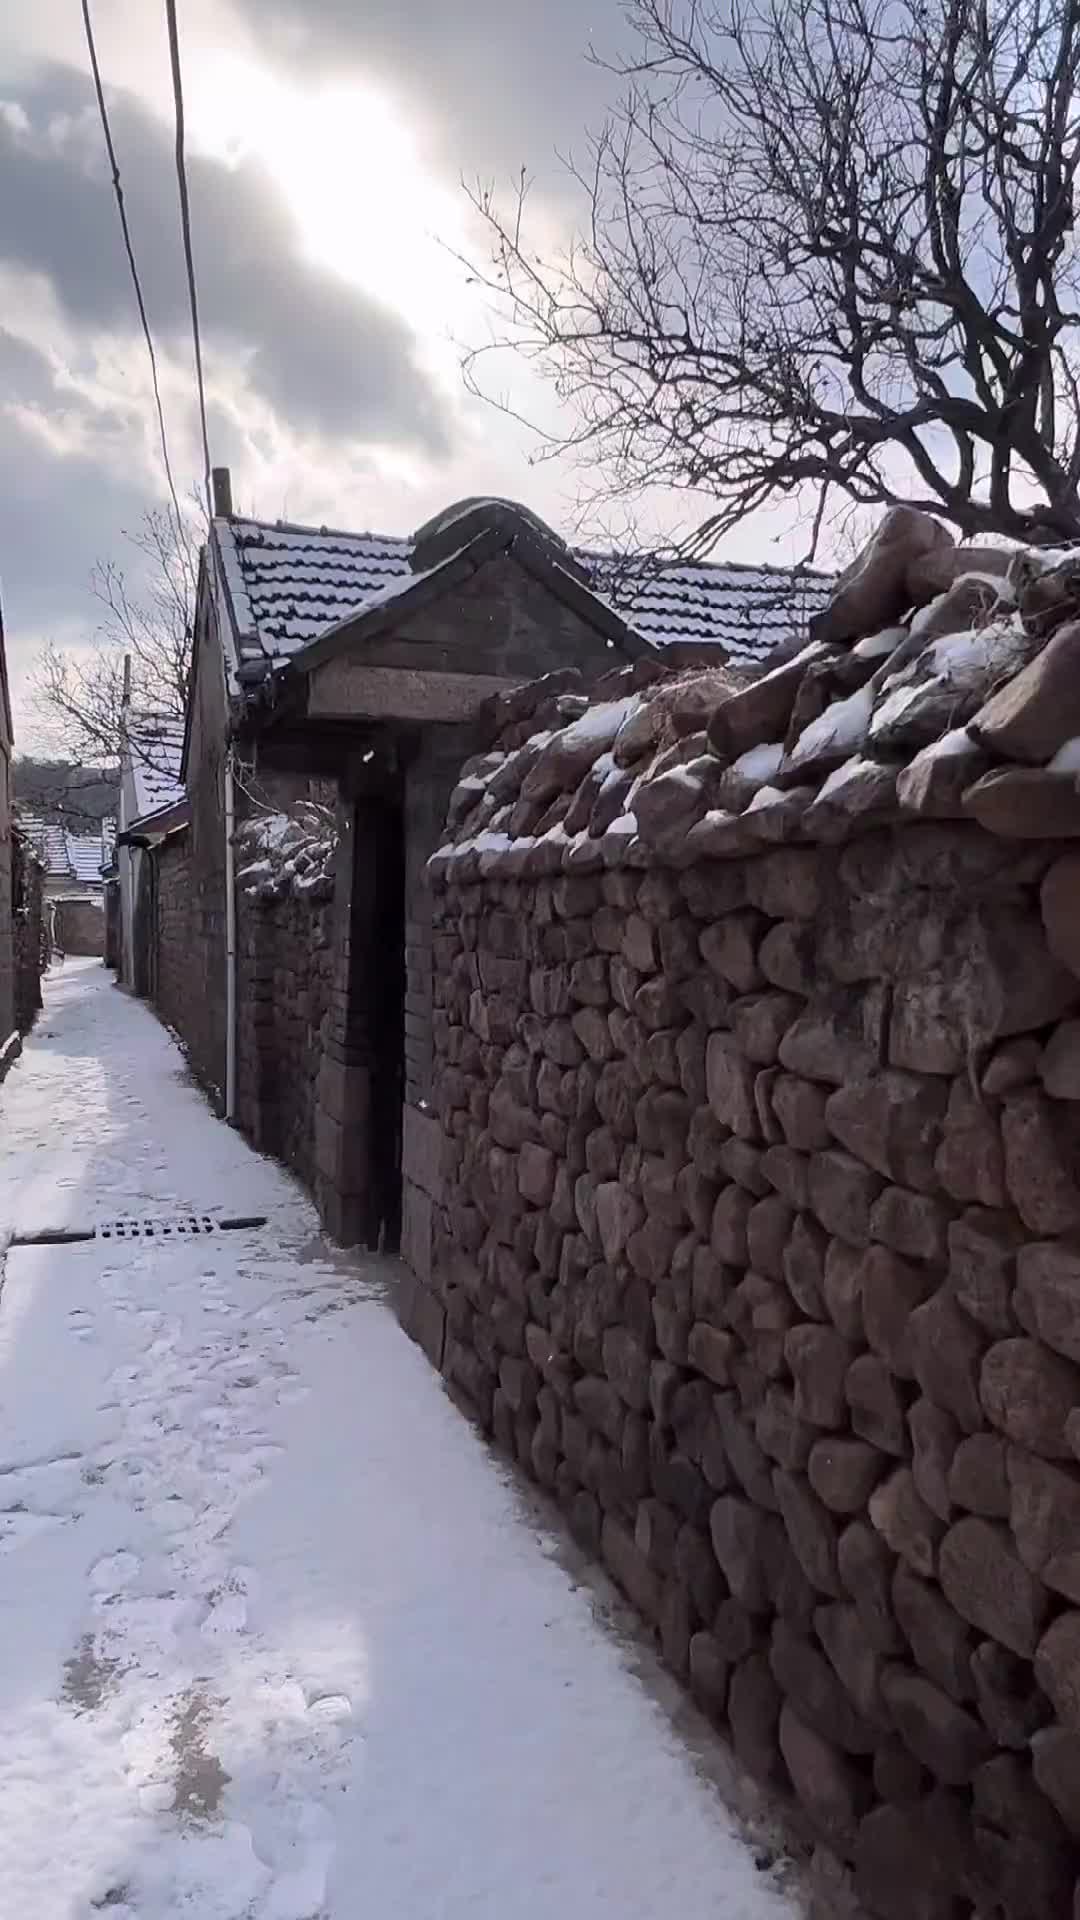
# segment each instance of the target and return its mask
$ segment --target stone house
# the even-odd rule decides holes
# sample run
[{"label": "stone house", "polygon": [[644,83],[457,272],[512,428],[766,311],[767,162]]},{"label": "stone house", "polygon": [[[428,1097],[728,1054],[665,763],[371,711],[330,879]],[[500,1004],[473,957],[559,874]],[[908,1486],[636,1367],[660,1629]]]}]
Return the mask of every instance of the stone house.
[{"label": "stone house", "polygon": [[[312,1185],[328,1228],[343,1241],[396,1246],[402,1233],[422,1264],[429,1217],[427,1160],[432,1149],[432,951],[426,872],[479,708],[542,671],[579,683],[631,665],[644,680],[687,657],[731,660],[758,671],[778,646],[792,648],[808,613],[823,602],[824,582],[775,570],[685,565],[664,571],[574,552],[530,512],[502,500],[459,502],[408,540],[246,520],[231,514],[226,476],[219,476],[217,506],[199,576],[193,671],[181,773],[188,797],[175,813],[124,828],[119,839],[152,855],[154,999],[225,1111],[262,1144],[288,1158]],[[322,805],[335,852],[316,887],[297,874],[283,892],[265,860],[249,860],[236,846],[264,821],[271,839],[311,801]]]},{"label": "stone house", "polygon": [[44,910],[55,941],[66,954],[102,957],[105,953],[105,871],[113,860],[116,828],[114,820],[105,820],[97,833],[76,835],[62,825],[49,822],[36,815],[19,814],[18,826],[40,860],[44,878]]}]

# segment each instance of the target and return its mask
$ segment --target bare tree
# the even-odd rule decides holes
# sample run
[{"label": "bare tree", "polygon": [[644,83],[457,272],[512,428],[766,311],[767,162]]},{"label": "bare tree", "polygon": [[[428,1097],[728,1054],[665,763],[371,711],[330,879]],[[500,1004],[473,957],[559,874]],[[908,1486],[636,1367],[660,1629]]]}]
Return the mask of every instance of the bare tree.
[{"label": "bare tree", "polygon": [[146,585],[134,591],[122,566],[112,560],[96,564],[91,577],[91,590],[103,610],[91,648],[84,652],[45,645],[31,677],[31,697],[50,743],[76,764],[114,763],[119,759],[125,691],[125,660],[130,660],[131,708],[181,722],[184,716],[190,670],[197,571],[197,547],[194,532],[163,510],[149,509],[127,538],[149,564]]},{"label": "bare tree", "polygon": [[[1080,397],[1074,185],[1080,150],[1080,11],[1073,0],[628,0],[634,53],[618,67],[623,99],[575,172],[591,206],[586,232],[557,260],[539,258],[526,236],[525,181],[509,206],[479,187],[471,195],[493,243],[482,277],[506,319],[495,346],[515,343],[551,376],[575,423],[561,442],[597,460],[603,492],[631,498],[656,482],[710,494],[716,507],[692,543],[701,551],[765,502],[789,495],[816,500],[815,541],[831,493],[864,508],[905,501],[946,517],[966,536],[988,531],[1040,542],[1080,536]],[[482,348],[467,359],[467,376],[480,390]]]}]

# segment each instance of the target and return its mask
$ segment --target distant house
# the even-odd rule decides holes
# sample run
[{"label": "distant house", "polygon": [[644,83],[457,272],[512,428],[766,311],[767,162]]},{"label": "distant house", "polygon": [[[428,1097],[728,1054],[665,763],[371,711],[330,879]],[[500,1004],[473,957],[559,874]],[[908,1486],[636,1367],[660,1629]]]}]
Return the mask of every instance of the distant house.
[{"label": "distant house", "polygon": [[43,866],[45,906],[57,943],[65,953],[103,957],[105,949],[104,872],[113,859],[116,825],[112,820],[103,821],[98,833],[77,835],[38,816],[19,813],[19,830]]},{"label": "distant house", "polygon": [[[287,1156],[314,1188],[324,1220],[339,1239],[394,1245],[403,1220],[412,1259],[423,1265],[425,1155],[432,1151],[432,927],[425,866],[442,829],[448,799],[483,703],[547,672],[566,690],[619,671],[640,683],[665,669],[719,663],[751,676],[799,646],[808,618],[826,602],[828,581],[805,571],[616,558],[572,549],[526,508],[489,497],[458,502],[407,539],[247,520],[231,514],[226,476],[218,476],[218,498],[199,578],[192,677],[181,772],[185,789],[121,830],[120,845],[151,855],[145,898],[154,933],[147,970],[161,1015],[180,1033],[196,1072],[259,1143]],[[236,879],[236,836],[261,816],[278,845],[291,809],[315,799],[335,822],[335,863],[328,905],[300,874],[293,908],[256,907]]]},{"label": "distant house", "polygon": [[115,955],[110,954],[121,984],[141,996],[153,995],[151,931],[154,917],[153,885],[154,869],[146,849],[181,816],[186,816],[186,798],[181,776],[184,734],[183,724],[168,714],[128,707],[125,713],[121,751],[119,816],[120,842],[116,851],[115,878],[118,912]]}]

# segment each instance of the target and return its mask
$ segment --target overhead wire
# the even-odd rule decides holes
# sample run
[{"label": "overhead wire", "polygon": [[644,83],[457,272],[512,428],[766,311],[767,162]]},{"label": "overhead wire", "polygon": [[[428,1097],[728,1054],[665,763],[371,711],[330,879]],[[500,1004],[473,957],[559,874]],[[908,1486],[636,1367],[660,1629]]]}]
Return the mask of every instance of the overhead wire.
[{"label": "overhead wire", "polygon": [[185,120],[176,0],[165,0],[165,6],[169,43],[176,130],[175,155],[180,207],[182,236],[189,296],[204,465],[204,481],[208,516],[213,516],[212,484],[196,278],[193,252],[189,197],[185,153]]},{"label": "overhead wire", "polygon": [[180,507],[170,459],[156,352],[141,283],[126,207],[118,160],[102,81],[89,0],[82,0],[82,11],[88,54],[126,255],[149,360],[164,470],[177,526],[177,534],[185,550],[189,551],[186,525]]}]

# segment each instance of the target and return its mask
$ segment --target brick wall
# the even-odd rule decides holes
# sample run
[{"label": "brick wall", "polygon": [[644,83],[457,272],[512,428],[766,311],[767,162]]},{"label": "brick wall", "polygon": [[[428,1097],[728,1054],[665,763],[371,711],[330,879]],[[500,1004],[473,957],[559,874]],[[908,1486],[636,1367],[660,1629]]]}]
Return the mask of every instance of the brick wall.
[{"label": "brick wall", "polygon": [[807,1831],[852,1870],[859,1898],[881,1920],[1072,1914],[1080,1813],[1080,980],[1051,957],[1040,902],[1060,902],[1077,857],[1050,843],[1004,843],[970,823],[911,821],[855,834],[847,845],[785,847],[689,864],[617,842],[554,853],[545,878],[512,846],[444,862],[434,879],[435,1136],[424,1141],[433,1224],[433,1284],[408,1287],[402,1312],[461,1406],[561,1502],[580,1541],[602,1558],[748,1770],[796,1804]]}]

